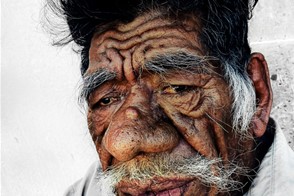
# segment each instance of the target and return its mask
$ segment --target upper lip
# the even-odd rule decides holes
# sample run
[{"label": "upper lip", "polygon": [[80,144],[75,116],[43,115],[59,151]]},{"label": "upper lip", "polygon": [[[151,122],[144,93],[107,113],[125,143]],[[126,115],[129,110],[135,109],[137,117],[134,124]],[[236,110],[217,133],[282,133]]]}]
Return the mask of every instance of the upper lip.
[{"label": "upper lip", "polygon": [[193,180],[193,178],[191,177],[181,177],[177,176],[175,177],[167,177],[169,178],[163,177],[154,177],[151,179],[143,181],[135,180],[123,180],[118,183],[116,187],[119,191],[133,195],[139,195],[143,194],[147,192],[151,192],[155,193],[167,190],[171,190],[175,188],[181,187],[187,184]]}]

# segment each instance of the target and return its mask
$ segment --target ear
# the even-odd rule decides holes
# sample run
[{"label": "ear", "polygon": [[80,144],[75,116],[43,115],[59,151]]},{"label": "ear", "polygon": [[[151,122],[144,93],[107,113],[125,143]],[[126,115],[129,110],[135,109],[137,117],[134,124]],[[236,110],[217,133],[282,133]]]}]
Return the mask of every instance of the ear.
[{"label": "ear", "polygon": [[269,119],[271,110],[272,102],[272,92],[270,82],[269,72],[267,63],[262,54],[258,53],[253,53],[251,56],[248,66],[247,70],[255,88],[257,109],[255,114],[252,120],[252,126],[253,132],[256,137],[261,137],[265,132]]}]

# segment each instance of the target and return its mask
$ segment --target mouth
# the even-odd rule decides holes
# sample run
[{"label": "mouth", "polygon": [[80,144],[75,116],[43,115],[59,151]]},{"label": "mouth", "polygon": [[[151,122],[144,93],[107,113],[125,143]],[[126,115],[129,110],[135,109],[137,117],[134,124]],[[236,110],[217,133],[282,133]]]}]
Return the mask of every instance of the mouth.
[{"label": "mouth", "polygon": [[116,188],[117,188],[118,195],[127,196],[127,195],[146,196],[171,196],[169,195],[178,196],[183,195],[186,191],[190,184],[193,179],[191,178],[186,177],[164,178],[160,177],[156,177],[151,180],[149,180],[145,182],[139,182],[134,180],[130,181],[122,181],[118,184]]}]

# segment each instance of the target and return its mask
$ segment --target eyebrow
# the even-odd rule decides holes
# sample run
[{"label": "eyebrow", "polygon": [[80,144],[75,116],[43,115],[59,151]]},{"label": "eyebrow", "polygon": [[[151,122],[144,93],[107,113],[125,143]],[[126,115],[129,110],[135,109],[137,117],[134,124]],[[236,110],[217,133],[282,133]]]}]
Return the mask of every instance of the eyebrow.
[{"label": "eyebrow", "polygon": [[82,87],[80,93],[80,97],[79,95],[80,100],[88,100],[88,99],[90,95],[93,91],[104,83],[111,80],[115,79],[116,75],[116,73],[103,68],[102,68],[100,69],[99,69],[95,72],[91,74],[84,77],[83,80]]},{"label": "eyebrow", "polygon": [[[196,73],[202,72],[200,73],[208,72],[207,66],[202,65],[209,65],[208,61],[217,60],[217,59],[213,57],[203,56],[198,56],[183,52],[178,52],[180,53],[176,53],[161,55],[159,55],[147,62],[146,62],[144,67],[149,71],[159,74],[163,76],[168,74],[171,70],[176,71],[186,71],[193,73],[198,72]],[[84,77],[79,97],[80,101],[87,100],[92,92],[97,88],[106,82],[112,80],[116,78],[116,73],[108,70],[104,68],[102,68],[91,74]]]},{"label": "eyebrow", "polygon": [[151,60],[145,63],[145,68],[149,71],[154,72],[158,74],[165,75],[171,70],[176,71],[182,71],[194,73],[200,73],[198,72],[204,73],[209,71],[208,66],[208,65],[212,66],[210,62],[215,60],[216,62],[217,58],[209,56],[199,56],[192,54],[191,54],[184,52],[177,52],[179,53],[174,53],[170,54],[162,55],[157,56]]}]

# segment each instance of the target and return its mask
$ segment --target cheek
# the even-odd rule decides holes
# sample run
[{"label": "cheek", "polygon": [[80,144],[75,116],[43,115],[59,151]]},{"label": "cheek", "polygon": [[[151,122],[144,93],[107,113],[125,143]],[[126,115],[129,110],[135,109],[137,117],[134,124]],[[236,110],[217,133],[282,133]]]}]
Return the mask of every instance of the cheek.
[{"label": "cheek", "polygon": [[190,145],[196,150],[206,157],[213,157],[221,155],[224,160],[227,160],[227,151],[226,138],[224,135],[224,129],[229,132],[231,132],[229,124],[230,112],[230,103],[229,92],[222,87],[218,88],[214,87],[215,88],[209,88],[203,89],[196,94],[188,94],[187,96],[179,98],[158,98],[161,106],[172,121],[174,125]]},{"label": "cheek", "polygon": [[88,122],[88,126],[91,136],[96,148],[96,150],[99,156],[100,161],[102,165],[103,170],[105,170],[109,164],[110,160],[111,160],[110,155],[105,149],[103,145],[100,144],[102,144],[102,140],[105,132],[110,123],[111,112],[99,112],[90,110],[89,109],[87,118]]},{"label": "cheek", "polygon": [[88,124],[88,128],[92,137],[92,138],[94,141],[95,142],[97,136],[102,136],[109,125],[110,123],[110,119],[111,113],[109,112],[99,112],[91,110],[89,110],[88,113],[87,118]]}]

